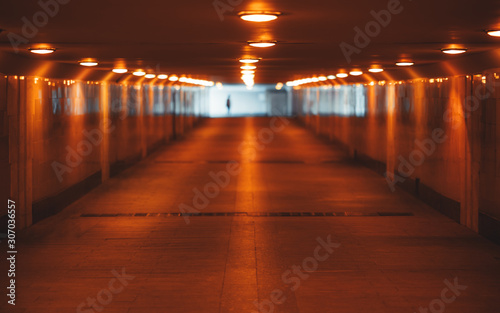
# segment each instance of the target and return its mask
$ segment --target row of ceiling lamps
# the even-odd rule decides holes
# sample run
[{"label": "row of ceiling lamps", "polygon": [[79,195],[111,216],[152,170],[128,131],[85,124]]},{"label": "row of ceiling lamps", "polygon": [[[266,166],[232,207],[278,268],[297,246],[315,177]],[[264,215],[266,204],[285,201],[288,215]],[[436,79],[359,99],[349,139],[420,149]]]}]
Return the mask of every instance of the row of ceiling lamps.
[{"label": "row of ceiling lamps", "polygon": [[[172,82],[178,82],[196,85],[209,87],[214,86],[215,82],[210,81],[185,77],[179,77],[175,75],[169,76],[165,74],[161,74],[157,75],[152,73],[146,73],[143,69],[138,69],[132,72],[133,75],[139,77],[145,77],[146,79],[150,79],[157,78],[161,80],[165,80],[167,79]],[[30,48],[29,50],[31,53],[44,55],[53,53],[57,50],[55,48],[45,47],[40,47],[38,48]],[[90,67],[94,67],[99,65],[98,60],[87,58],[89,59],[84,59],[79,62],[80,66]],[[122,67],[117,67],[111,70],[117,74],[125,74],[129,72],[128,68]]]},{"label": "row of ceiling lamps", "polygon": [[[359,76],[364,73],[360,70],[354,70],[349,73],[343,72],[336,74],[338,75],[333,75],[308,78],[287,82],[287,86],[296,86],[304,84],[329,80],[327,79],[345,78],[349,76],[349,74],[353,76]],[[275,20],[282,14],[279,12],[240,12],[239,14],[240,18],[246,21],[257,22],[267,22]],[[446,54],[456,55],[465,53],[469,49],[462,47],[456,47],[443,48],[441,51]],[[275,41],[249,41],[248,44],[254,47],[265,48],[275,46],[277,42]],[[496,29],[492,30],[487,30],[486,33],[493,37],[500,37],[500,29]],[[379,73],[385,71],[380,66],[372,66],[368,71],[372,73]],[[395,63],[398,66],[405,67],[414,65],[414,62],[408,61],[403,61]],[[284,86],[281,82],[275,88],[279,90]]]},{"label": "row of ceiling lamps", "polygon": [[[238,61],[244,65],[240,66],[242,76],[241,77],[242,81],[244,82],[248,89],[250,89],[254,86],[255,82],[255,70],[258,68],[255,64],[262,60],[259,58],[243,58]],[[252,12],[244,11],[239,13],[240,18],[245,21],[262,23],[263,22],[269,22],[277,19],[281,13],[279,12]],[[267,48],[272,47],[276,45],[276,41],[247,41],[248,45],[259,48]]]},{"label": "row of ceiling lamps", "polygon": [[242,76],[241,77],[246,86],[250,89],[254,86],[255,82],[254,80],[255,76],[255,71],[257,68],[256,64],[261,60],[257,58],[244,58],[239,60],[239,62],[244,64],[240,67]]},{"label": "row of ceiling lamps", "polygon": [[[323,82],[323,81],[332,80],[339,78],[347,78],[349,75],[354,76],[360,76],[364,74],[361,69],[354,69],[349,72],[345,71],[341,71],[334,75],[323,76],[306,78],[296,80],[287,82],[286,85],[291,87],[298,86],[305,84]],[[385,70],[379,65],[373,65],[367,70],[371,73],[380,73]],[[409,67],[414,65],[414,62],[406,61],[398,62],[397,61],[396,65],[402,67]]]},{"label": "row of ceiling lamps", "polygon": [[[315,83],[328,80],[332,80],[338,78],[345,78],[349,76],[359,76],[363,75],[363,71],[359,69],[354,69],[348,73],[344,71],[339,72],[335,75],[324,76],[307,78],[290,81],[285,84],[288,86],[299,86],[304,84]],[[467,52],[467,48],[448,48],[440,50],[444,53],[449,54],[461,54]],[[385,71],[382,67],[378,65],[374,65],[368,69],[369,72],[374,73],[379,73]],[[394,64],[401,67],[406,67],[413,66],[415,63],[411,61],[402,61]],[[500,30],[496,31],[492,31],[488,32],[491,36],[500,37]]]},{"label": "row of ceiling lamps", "polygon": [[[248,12],[244,11],[239,13],[239,17],[243,20],[253,22],[267,22],[275,20],[283,13],[279,12]],[[248,65],[243,65],[248,68],[242,68],[245,72],[242,71],[243,76],[242,77],[243,81],[250,87],[254,85],[255,72],[248,72],[256,69],[255,65],[251,70]],[[261,41],[249,41],[248,44],[253,47],[264,48],[275,46],[277,42],[270,40],[265,40]],[[35,48],[30,48],[29,51],[36,54],[49,54],[54,53],[57,49],[45,46]],[[445,48],[441,49],[442,52],[448,54],[461,54],[467,52],[466,48],[458,47],[460,48],[453,47],[455,48]],[[85,60],[80,62],[80,65],[85,66],[97,66],[98,62],[94,60]],[[486,30],[487,34],[493,37],[500,37],[500,29]],[[154,74],[147,74],[142,71],[136,71],[133,75],[140,76],[144,76],[151,79],[157,76]],[[214,83],[209,81],[189,79],[190,81],[200,83],[206,86],[213,86]],[[242,59],[239,61],[248,64],[257,62],[261,59]],[[411,66],[415,64],[412,62],[399,62],[395,65],[402,66]],[[117,68],[112,71],[121,74],[127,73],[128,70],[121,68]],[[363,75],[362,71],[351,71],[351,75],[356,76]],[[337,77],[342,78],[347,77],[348,73],[338,73]],[[370,72],[375,73],[383,71],[383,69],[374,69],[369,69]],[[158,79],[165,79],[169,76],[162,74],[158,75]],[[292,85],[298,81],[286,83]],[[331,79],[335,79],[334,75],[330,75]],[[176,81],[174,77],[169,80]]]},{"label": "row of ceiling lamps", "polygon": [[[279,12],[261,12],[247,11],[243,11],[239,13],[239,17],[243,20],[251,22],[258,22],[258,23],[274,21],[283,13]],[[260,41],[247,41],[248,45],[259,48],[266,48],[275,46],[277,43],[277,41],[269,40],[262,40]]]},{"label": "row of ceiling lamps", "polygon": [[[321,82],[322,81],[333,80],[337,78],[347,78],[349,75],[354,76],[360,76],[364,74],[362,70],[358,69],[354,69],[348,73],[346,71],[342,71],[334,75],[314,77],[301,79],[290,81],[285,84],[288,86],[299,86],[305,84]],[[459,54],[464,53],[468,50],[464,48],[451,48],[447,49],[443,49],[442,52],[449,54]],[[382,67],[378,65],[373,65],[367,70],[371,73],[380,73],[384,71]],[[400,67],[409,67],[414,65],[415,63],[411,61],[402,61],[394,64]],[[500,30],[499,33],[499,38],[500,36]]]},{"label": "row of ceiling lamps", "polygon": [[[279,12],[252,12],[244,11],[239,13],[240,18],[246,21],[255,22],[267,22],[275,20],[283,13]],[[265,40],[261,41],[247,41],[250,46],[263,48],[275,46],[277,43],[277,41],[269,40]],[[445,48],[441,49],[442,52],[448,54],[461,54],[467,52],[467,49],[462,47],[452,47],[450,48]],[[487,34],[493,37],[500,37],[500,29],[486,30]]]},{"label": "row of ceiling lamps", "polygon": [[[359,76],[363,74],[363,71],[359,69],[354,69],[348,73],[345,71],[341,71],[334,75],[323,76],[307,78],[290,81],[285,84],[288,86],[299,86],[305,84],[313,83],[322,82],[329,80],[333,80],[337,78],[345,78],[349,76],[349,75],[354,76]],[[368,70],[369,72],[374,73],[380,73],[384,71],[382,67],[378,65],[372,65]],[[412,62],[398,62],[397,65],[400,66],[411,66],[415,64]]]},{"label": "row of ceiling lamps", "polygon": [[[257,22],[267,22],[275,20],[283,13],[279,12],[250,12],[244,11],[239,13],[240,18],[246,21]],[[486,31],[487,34],[493,37],[500,37],[500,29],[492,29]]]}]

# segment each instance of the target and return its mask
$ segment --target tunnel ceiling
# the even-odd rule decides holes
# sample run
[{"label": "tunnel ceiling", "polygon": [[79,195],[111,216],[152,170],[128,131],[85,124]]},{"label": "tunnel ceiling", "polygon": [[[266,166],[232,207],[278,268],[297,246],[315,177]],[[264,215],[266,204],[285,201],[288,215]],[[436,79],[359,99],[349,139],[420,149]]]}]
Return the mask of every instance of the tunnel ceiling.
[{"label": "tunnel ceiling", "polygon": [[[500,27],[500,1],[488,0],[477,1],[465,0],[403,0],[397,8],[401,13],[391,14],[391,20],[386,27],[381,26],[378,35],[376,27],[372,29],[373,39],[358,53],[352,54],[352,63],[348,63],[340,47],[341,42],[355,46],[355,27],[365,30],[367,23],[376,20],[370,11],[386,10],[397,2],[365,0],[341,1],[323,0],[313,1],[285,0],[265,1],[233,0],[133,1],[129,0],[113,1],[92,0],[82,1],[60,0],[58,11],[50,16],[45,26],[37,27],[37,34],[21,45],[15,60],[45,60],[75,66],[80,59],[90,57],[98,59],[100,63],[96,70],[109,71],[118,60],[125,61],[129,69],[149,67],[170,74],[185,74],[226,82],[240,82],[239,57],[250,56],[262,58],[256,74],[256,83],[275,83],[312,75],[333,74],[343,68],[348,70],[358,67],[364,70],[373,63],[382,64],[389,72],[402,71],[394,65],[400,59],[410,59],[420,66],[464,57],[444,55],[440,50],[452,44],[462,45],[468,48],[467,56],[499,48],[500,38],[489,37],[484,30]],[[22,35],[26,19],[32,22],[34,17],[43,17],[42,9],[36,1],[3,0],[0,16],[0,28],[5,29],[0,35],[1,50],[4,54],[15,54],[8,37],[14,34]],[[252,23],[241,20],[237,14],[241,11],[278,11],[283,13],[278,20],[265,23]],[[47,43],[58,49],[55,54],[44,56],[32,55],[27,49],[38,43]],[[270,48],[249,48],[246,41],[277,40],[277,46]],[[43,18],[38,22],[43,25]]]}]

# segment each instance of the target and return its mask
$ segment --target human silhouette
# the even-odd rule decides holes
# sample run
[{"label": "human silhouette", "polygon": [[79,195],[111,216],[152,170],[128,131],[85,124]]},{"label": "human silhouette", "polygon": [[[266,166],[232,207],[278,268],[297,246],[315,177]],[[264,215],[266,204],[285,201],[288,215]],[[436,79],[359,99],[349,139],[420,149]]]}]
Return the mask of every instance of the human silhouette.
[{"label": "human silhouette", "polygon": [[226,103],[226,104],[228,111],[228,115],[230,115],[231,103],[230,97],[229,95]]}]

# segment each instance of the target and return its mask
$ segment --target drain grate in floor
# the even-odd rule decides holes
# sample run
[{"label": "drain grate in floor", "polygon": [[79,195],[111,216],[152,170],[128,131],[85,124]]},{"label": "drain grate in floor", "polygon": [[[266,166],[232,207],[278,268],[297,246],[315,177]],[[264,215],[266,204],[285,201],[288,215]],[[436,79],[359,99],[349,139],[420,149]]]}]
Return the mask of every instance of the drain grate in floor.
[{"label": "drain grate in floor", "polygon": [[237,216],[260,217],[336,217],[397,217],[414,216],[414,213],[404,212],[376,212],[372,213],[356,212],[226,212],[201,212],[199,213],[185,213],[184,215],[181,213],[113,213],[99,214],[87,213],[79,215],[86,218],[93,217],[170,217],[191,216],[204,216],[209,217],[218,216]]},{"label": "drain grate in floor", "polygon": [[272,160],[258,160],[253,163],[270,164],[305,164],[305,162],[300,160],[274,160],[270,159]]}]

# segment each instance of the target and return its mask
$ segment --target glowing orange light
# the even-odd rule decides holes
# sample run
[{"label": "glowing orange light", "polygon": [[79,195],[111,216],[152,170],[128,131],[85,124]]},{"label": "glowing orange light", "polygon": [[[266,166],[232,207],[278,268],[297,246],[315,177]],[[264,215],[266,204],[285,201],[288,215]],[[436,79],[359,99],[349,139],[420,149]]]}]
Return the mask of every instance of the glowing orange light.
[{"label": "glowing orange light", "polygon": [[267,22],[272,21],[278,19],[279,14],[281,13],[277,13],[269,12],[271,13],[261,12],[241,12],[239,15],[242,20],[253,22]]},{"label": "glowing orange light", "polygon": [[446,54],[450,54],[454,55],[457,54],[462,54],[468,51],[464,48],[445,48],[447,49],[442,49],[441,51]]},{"label": "glowing orange light", "polygon": [[112,70],[114,73],[120,74],[123,74],[128,72],[128,70],[124,68],[116,68]]},{"label": "glowing orange light", "polygon": [[276,45],[276,42],[274,41],[259,41],[257,42],[248,42],[249,45],[253,47],[264,48],[272,47]]},{"label": "glowing orange light", "polygon": [[243,58],[239,60],[239,62],[244,63],[256,63],[260,61],[260,59],[252,58]]},{"label": "glowing orange light", "polygon": [[51,54],[55,52],[57,50],[54,48],[31,48],[29,49],[28,49],[31,53],[43,55],[47,54]]},{"label": "glowing orange light", "polygon": [[490,36],[495,37],[500,37],[500,30],[490,30],[488,32],[487,30],[487,34]]}]

